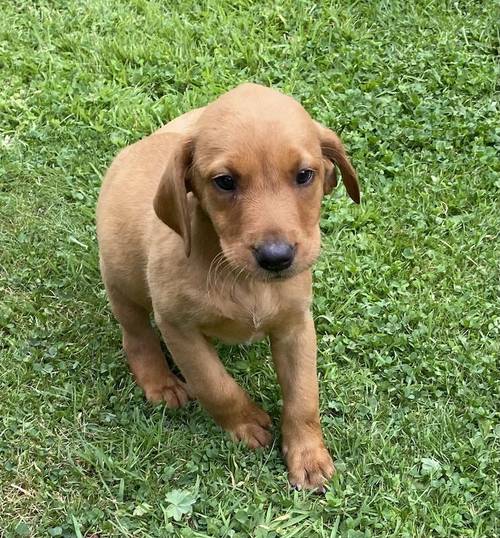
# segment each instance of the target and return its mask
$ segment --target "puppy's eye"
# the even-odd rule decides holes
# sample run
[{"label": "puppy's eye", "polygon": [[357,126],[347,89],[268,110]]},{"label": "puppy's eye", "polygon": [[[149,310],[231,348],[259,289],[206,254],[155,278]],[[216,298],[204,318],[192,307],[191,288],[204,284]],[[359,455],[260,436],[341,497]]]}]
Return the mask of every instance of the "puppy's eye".
[{"label": "puppy's eye", "polygon": [[296,178],[296,183],[300,185],[306,185],[310,183],[311,183],[314,178],[314,171],[310,169],[303,169],[298,172]]},{"label": "puppy's eye", "polygon": [[216,176],[213,180],[219,189],[220,189],[224,191],[234,191],[236,187],[236,184],[233,177],[232,176],[223,174],[223,175]]}]

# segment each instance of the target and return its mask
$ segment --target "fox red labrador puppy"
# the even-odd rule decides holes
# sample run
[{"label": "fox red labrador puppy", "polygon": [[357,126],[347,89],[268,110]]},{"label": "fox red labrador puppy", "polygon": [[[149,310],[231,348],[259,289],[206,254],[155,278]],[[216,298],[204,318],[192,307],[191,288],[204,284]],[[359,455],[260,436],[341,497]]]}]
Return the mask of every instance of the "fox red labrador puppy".
[{"label": "fox red labrador puppy", "polygon": [[[315,329],[311,312],[311,267],[320,252],[320,208],[322,197],[336,185],[336,167],[340,170],[347,192],[356,203],[360,197],[356,174],[337,135],[314,121],[298,102],[278,91],[253,84],[242,84],[205,107],[188,112],[146,138],[124,149],[115,159],[105,177],[98,203],[97,220],[101,271],[114,315],[122,327],[124,348],[131,369],[148,400],[177,408],[195,397],[221,427],[252,448],[269,445],[271,419],[230,376],[222,364],[212,343],[214,338],[228,343],[250,342],[269,337],[283,400],[282,436],[290,483],[298,488],[321,489],[335,469],[324,443],[319,419]],[[185,378],[185,384],[170,371],[149,318],[151,312],[171,355]]]}]

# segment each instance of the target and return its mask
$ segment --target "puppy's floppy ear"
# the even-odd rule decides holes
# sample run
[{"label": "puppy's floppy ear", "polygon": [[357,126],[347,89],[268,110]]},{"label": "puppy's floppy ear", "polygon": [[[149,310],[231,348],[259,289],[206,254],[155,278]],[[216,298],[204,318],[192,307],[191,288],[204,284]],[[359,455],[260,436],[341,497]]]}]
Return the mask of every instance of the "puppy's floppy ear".
[{"label": "puppy's floppy ear", "polygon": [[356,173],[350,162],[343,145],[338,136],[332,131],[315,122],[319,132],[321,149],[324,157],[328,162],[326,166],[325,177],[324,193],[328,195],[337,184],[335,165],[339,168],[342,176],[342,180],[349,195],[354,202],[360,203],[360,191]]},{"label": "puppy's floppy ear", "polygon": [[186,256],[189,257],[191,249],[191,230],[187,194],[191,189],[188,173],[192,162],[193,144],[192,139],[181,139],[176,142],[158,187],[153,203],[154,210],[159,219],[181,236],[184,242]]}]

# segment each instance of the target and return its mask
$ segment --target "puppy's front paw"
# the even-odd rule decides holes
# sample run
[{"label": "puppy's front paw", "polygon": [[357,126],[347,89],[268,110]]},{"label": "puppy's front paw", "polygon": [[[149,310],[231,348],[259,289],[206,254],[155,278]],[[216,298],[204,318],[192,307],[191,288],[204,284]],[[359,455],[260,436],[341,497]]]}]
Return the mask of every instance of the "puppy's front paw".
[{"label": "puppy's front paw", "polygon": [[155,403],[165,402],[166,406],[173,409],[184,406],[190,400],[190,396],[187,390],[185,383],[181,382],[175,375],[170,375],[155,383],[151,383],[145,386],[144,387],[145,395],[148,401]]},{"label": "puppy's front paw", "polygon": [[271,433],[268,431],[271,427],[272,423],[269,415],[253,403],[248,405],[238,418],[237,420],[232,419],[232,425],[226,428],[229,432],[233,440],[244,442],[250,449],[255,449],[267,446],[271,443],[272,437]]},{"label": "puppy's front paw", "polygon": [[283,447],[283,451],[288,469],[288,476],[290,484],[298,490],[302,489],[315,490],[322,493],[325,491],[325,485],[331,477],[335,471],[332,459],[322,441],[293,441]]}]

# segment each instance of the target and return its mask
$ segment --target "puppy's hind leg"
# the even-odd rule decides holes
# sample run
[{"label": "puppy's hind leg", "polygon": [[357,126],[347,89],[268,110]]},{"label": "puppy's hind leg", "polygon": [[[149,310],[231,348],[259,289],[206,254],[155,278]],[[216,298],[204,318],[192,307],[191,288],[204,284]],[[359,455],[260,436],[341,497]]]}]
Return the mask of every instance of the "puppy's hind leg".
[{"label": "puppy's hind leg", "polygon": [[185,384],[174,375],[169,368],[160,346],[160,342],[150,323],[148,311],[130,300],[119,291],[107,289],[113,313],[121,325],[123,340],[123,347],[127,357],[130,368],[138,385],[144,390],[147,400],[156,403],[164,401],[169,408],[177,408],[186,404],[190,398]]}]

